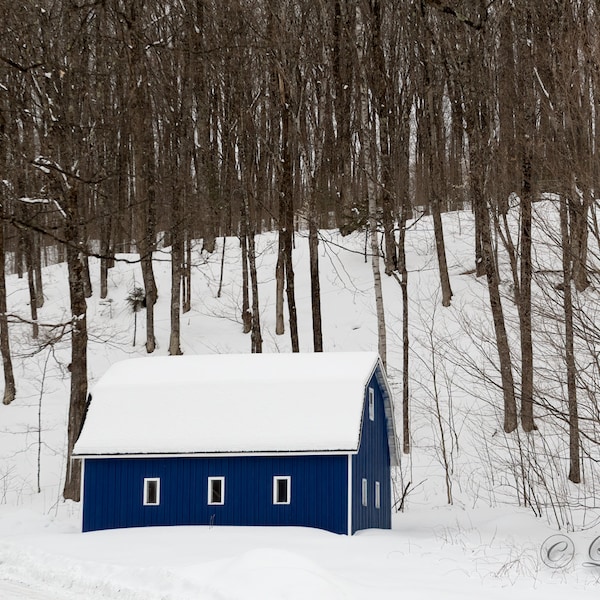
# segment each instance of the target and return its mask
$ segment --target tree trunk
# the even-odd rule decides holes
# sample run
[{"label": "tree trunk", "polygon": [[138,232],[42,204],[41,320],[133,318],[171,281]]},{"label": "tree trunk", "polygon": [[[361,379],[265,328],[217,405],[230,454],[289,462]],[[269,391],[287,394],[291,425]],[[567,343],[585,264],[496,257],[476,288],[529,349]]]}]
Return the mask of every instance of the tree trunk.
[{"label": "tree trunk", "polygon": [[275,273],[276,281],[276,301],[275,305],[276,311],[276,326],[275,331],[276,335],[281,335],[285,333],[284,316],[284,296],[285,278],[284,255],[284,243],[283,238],[280,234],[278,237],[278,254]]},{"label": "tree trunk", "polygon": [[[403,442],[403,452],[406,454],[410,453],[410,434],[409,389],[409,317],[408,294],[408,273],[406,263],[406,226],[408,215],[408,194],[405,192],[401,206],[399,220],[398,267],[400,279],[402,302],[402,345],[403,349],[402,374]],[[408,170],[408,162],[405,169]]]},{"label": "tree trunk", "polygon": [[297,317],[295,299],[295,280],[292,259],[292,249],[293,233],[288,236],[286,232],[286,238],[285,247],[286,245],[285,260],[286,290],[286,297],[288,306],[290,329],[290,333],[292,352],[299,352],[299,343]]},{"label": "tree trunk", "polygon": [[[180,344],[180,317],[181,295],[182,271],[183,251],[182,234],[178,221],[181,217],[181,208],[180,203],[173,197],[173,217],[176,221],[172,223],[171,270],[170,327],[169,355],[182,355]],[[174,195],[178,197],[178,190],[176,190]]]},{"label": "tree trunk", "polygon": [[39,334],[39,329],[37,307],[37,296],[35,288],[35,279],[33,261],[34,263],[33,254],[33,232],[29,231],[27,235],[25,256],[26,262],[30,304],[30,311],[32,323],[32,335],[33,339],[37,339]]},{"label": "tree trunk", "polygon": [[312,322],[313,324],[313,342],[314,352],[323,352],[323,343],[321,313],[321,304],[319,274],[318,234],[317,219],[315,201],[313,193],[309,201],[309,249],[310,267],[311,289]]},{"label": "tree trunk", "polygon": [[103,257],[100,260],[100,298],[104,300],[108,295],[108,274],[109,270],[108,265],[108,259],[104,257],[106,256],[105,252],[108,252],[108,248],[102,244],[101,249],[101,253]]},{"label": "tree trunk", "polygon": [[523,160],[523,180],[521,198],[521,227],[520,280],[518,288],[519,296],[518,309],[520,328],[521,356],[521,423],[524,431],[530,432],[536,429],[533,414],[533,352],[531,310],[532,258],[531,259],[532,243],[531,233],[532,221],[531,163],[531,153],[526,150]]},{"label": "tree trunk", "polygon": [[153,130],[150,121],[152,111],[148,96],[149,92],[147,66],[144,61],[144,35],[142,31],[143,25],[139,20],[142,13],[142,2],[136,1],[128,5],[129,14],[125,20],[126,26],[127,45],[129,50],[130,68],[132,72],[130,84],[132,101],[130,108],[131,113],[131,151],[133,155],[135,212],[135,234],[146,295],[146,352],[153,353],[156,347],[154,327],[154,309],[157,299],[157,289],[153,271],[152,254],[155,247],[155,179],[155,143]]},{"label": "tree trunk", "polygon": [[391,160],[391,137],[390,116],[392,112],[392,108],[389,98],[391,93],[389,82],[389,77],[384,50],[384,34],[382,30],[382,4],[380,0],[372,0],[369,4],[370,9],[366,21],[371,34],[369,47],[372,66],[371,72],[372,88],[379,125],[378,129],[379,139],[379,156],[381,172],[381,215],[385,253],[384,257],[385,273],[390,276],[398,267],[394,226],[395,207],[392,193]]},{"label": "tree trunk", "polygon": [[281,188],[279,210],[279,216],[280,224],[279,235],[282,239],[282,245],[286,287],[286,296],[288,308],[292,352],[299,352],[299,346],[298,329],[295,296],[295,286],[292,256],[293,248],[294,215],[293,192],[293,158],[291,148],[292,141],[290,127],[292,118],[290,113],[289,98],[285,83],[280,83],[283,97],[281,98],[282,122],[282,165]]},{"label": "tree trunk", "polygon": [[137,245],[140,250],[140,264],[144,283],[146,303],[146,341],[145,345],[147,353],[153,353],[156,347],[156,341],[154,331],[154,309],[157,299],[157,290],[153,272],[152,259],[152,254],[148,244]]},{"label": "tree trunk", "polygon": [[[185,229],[184,252],[185,257],[183,271],[183,303],[182,312],[187,314],[191,309],[191,283],[192,279],[191,275],[192,259],[192,244],[190,228],[189,227]],[[223,240],[223,249],[219,293],[218,297],[220,297],[220,292],[222,284],[223,264],[224,263],[226,239],[224,235]]]},{"label": "tree trunk", "polygon": [[227,239],[225,235],[223,235],[222,243],[221,256],[220,272],[219,279],[219,286],[217,292],[217,298],[221,297],[223,281],[224,273],[225,258],[226,248],[226,241]]},{"label": "tree trunk", "polygon": [[571,237],[572,271],[572,280],[578,292],[584,292],[589,286],[589,282],[587,270],[588,232],[589,228],[588,221],[589,211],[592,195],[589,189],[585,185],[583,191],[574,180],[573,185],[573,190],[569,198],[569,213]]},{"label": "tree trunk", "polygon": [[180,115],[179,119],[166,134],[166,147],[164,154],[175,171],[174,176],[171,180],[171,213],[170,217],[171,249],[171,282],[170,305],[170,332],[168,353],[172,356],[181,355],[181,324],[180,320],[181,312],[182,288],[184,253],[184,240],[183,225],[185,218],[184,214],[185,182],[186,174],[183,169],[182,165],[187,164],[187,159],[177,155],[180,151],[185,157],[185,150],[178,145],[185,136],[181,123],[185,117]]},{"label": "tree trunk", "polygon": [[255,234],[249,218],[250,210],[248,198],[244,197],[243,204],[243,208],[245,223],[245,230],[247,233],[247,246],[249,270],[251,284],[252,294],[251,329],[251,353],[262,353],[262,338],[260,320],[260,313],[258,287],[258,280],[256,264]]},{"label": "tree trunk", "polygon": [[[5,266],[6,255],[5,250],[5,223],[3,219],[0,223],[0,350],[3,362],[4,382],[3,404],[8,405],[15,399],[16,392],[10,348],[9,330],[7,316],[7,294],[6,289]],[[5,216],[5,209],[3,205],[0,210]]]},{"label": "tree trunk", "polygon": [[[482,241],[483,261],[486,273],[490,305],[494,327],[498,353],[504,403],[504,432],[509,433],[517,428],[517,412],[510,349],[505,323],[499,286],[499,280],[491,237],[488,208],[487,207],[482,211],[483,219],[481,235]],[[478,193],[476,201],[483,202],[483,198]]]},{"label": "tree trunk", "polygon": [[567,376],[568,415],[569,431],[569,461],[570,467],[568,477],[573,483],[581,483],[579,439],[578,404],[577,399],[576,376],[577,371],[575,359],[574,348],[573,312],[572,297],[572,259],[571,249],[572,245],[570,237],[567,198],[563,195],[560,199],[560,220],[562,243],[563,281],[563,305],[565,324],[565,357]]},{"label": "tree trunk", "polygon": [[93,295],[93,290],[91,280],[89,265],[88,250],[84,248],[85,244],[82,240],[80,245],[82,249],[80,253],[80,260],[82,264],[82,272],[84,287],[85,298],[89,298]]},{"label": "tree trunk", "polygon": [[250,307],[249,276],[248,264],[249,262],[247,236],[247,226],[245,222],[245,218],[243,215],[242,231],[240,239],[242,262],[242,313],[243,333],[250,333],[252,329],[252,313]]},{"label": "tree trunk", "polygon": [[386,367],[387,351],[385,315],[380,270],[379,262],[380,258],[379,250],[378,237],[377,221],[374,215],[376,209],[374,200],[369,199],[371,251],[371,257],[374,285],[376,307],[377,319],[378,343],[378,351],[384,367]]},{"label": "tree trunk", "polygon": [[66,479],[63,494],[64,498],[79,501],[81,488],[81,465],[79,460],[72,459],[73,448],[81,430],[86,410],[87,402],[87,325],[86,316],[87,310],[84,283],[83,265],[80,259],[80,252],[77,246],[80,239],[80,234],[78,230],[78,199],[76,189],[72,187],[65,195],[67,214],[65,229],[66,250],[72,319],[71,350],[71,383],[68,430]]},{"label": "tree trunk", "polygon": [[450,306],[453,293],[451,287],[447,263],[444,234],[441,213],[440,185],[443,178],[443,170],[442,165],[443,153],[440,149],[443,144],[440,133],[441,108],[437,106],[438,99],[434,99],[431,86],[427,96],[427,106],[426,117],[428,121],[428,130],[422,134],[428,136],[427,140],[430,183],[430,196],[429,200],[433,223],[442,297],[442,306],[446,307]]},{"label": "tree trunk", "polygon": [[[100,233],[101,237],[100,242],[100,252],[101,256],[100,261],[100,299],[106,299],[108,295],[108,273],[110,268],[111,258],[111,242],[110,238],[111,232],[111,221],[110,217],[106,215],[102,215]],[[107,208],[106,208],[102,202],[102,210],[106,212]]]},{"label": "tree trunk", "polygon": [[434,233],[438,263],[442,296],[442,306],[446,307],[450,306],[453,293],[451,287],[447,264],[443,227],[440,209],[440,202],[435,191],[431,199],[431,207],[434,229]]},{"label": "tree trunk", "polygon": [[367,68],[364,55],[365,25],[357,8],[357,25],[358,49],[357,64],[360,74],[360,130],[361,160],[366,182],[365,186],[368,205],[371,263],[373,278],[377,319],[378,345],[378,352],[385,369],[387,358],[385,317],[380,270],[380,255],[378,239],[377,206],[377,198],[376,187],[377,177],[375,145],[376,128],[374,122],[374,115],[370,113]]},{"label": "tree trunk", "polygon": [[44,301],[43,282],[41,262],[40,234],[36,232],[33,232],[33,260],[34,280],[35,298],[37,309],[44,307]]},{"label": "tree trunk", "polygon": [[[533,273],[532,260],[532,220],[534,185],[534,141],[536,133],[536,102],[533,85],[534,77],[533,47],[531,41],[534,37],[531,10],[527,7],[523,16],[521,37],[518,41],[521,47],[518,74],[518,104],[504,102],[516,108],[514,118],[506,111],[505,128],[513,135],[503,143],[505,161],[510,151],[507,146],[515,143],[516,132],[513,130],[515,122],[518,127],[521,150],[520,223],[520,243],[519,262],[520,270],[518,278],[513,274],[516,292],[520,331],[521,363],[521,426],[526,433],[536,429],[533,412],[534,375],[532,329],[532,305],[531,290]],[[510,70],[513,71],[514,60],[511,39],[511,23],[506,18],[504,31],[506,39],[505,52]],[[512,77],[507,76],[503,93],[511,94],[513,90],[511,86]],[[506,165],[505,172],[510,168]]]}]

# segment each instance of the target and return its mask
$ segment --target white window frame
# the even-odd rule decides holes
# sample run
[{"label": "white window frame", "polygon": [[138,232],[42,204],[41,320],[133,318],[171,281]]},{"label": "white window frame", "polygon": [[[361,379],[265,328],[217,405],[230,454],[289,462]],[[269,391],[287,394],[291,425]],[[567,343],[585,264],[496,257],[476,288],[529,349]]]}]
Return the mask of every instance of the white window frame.
[{"label": "white window frame", "polygon": [[375,404],[374,389],[371,387],[369,387],[368,392],[368,405],[369,419],[372,421],[376,420],[375,419]]},{"label": "white window frame", "polygon": [[375,507],[376,509],[380,509],[381,505],[381,489],[380,482],[376,480],[375,485]]},{"label": "white window frame", "polygon": [[362,478],[361,493],[361,500],[363,508],[368,506],[368,482],[366,478]]},{"label": "white window frame", "polygon": [[[160,478],[144,478],[143,483],[143,506],[156,506],[160,505]],[[156,502],[149,502],[149,490],[152,483],[156,483]]]},{"label": "white window frame", "polygon": [[[289,505],[291,502],[291,476],[273,476],[273,505]],[[286,485],[287,497],[286,501],[280,501],[278,494],[278,483],[281,481],[286,481]]]},{"label": "white window frame", "polygon": [[[208,477],[207,502],[208,505],[224,505],[225,493],[225,477],[221,476],[216,477]],[[221,488],[221,501],[217,502],[212,501],[212,492],[213,490],[212,483],[219,480]]]}]

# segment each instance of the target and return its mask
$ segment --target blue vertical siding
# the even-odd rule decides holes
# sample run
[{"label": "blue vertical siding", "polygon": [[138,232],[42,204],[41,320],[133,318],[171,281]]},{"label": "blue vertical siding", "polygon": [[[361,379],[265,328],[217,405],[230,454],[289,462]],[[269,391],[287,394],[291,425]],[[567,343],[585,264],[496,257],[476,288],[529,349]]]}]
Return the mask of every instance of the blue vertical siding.
[{"label": "blue vertical siding", "polygon": [[[159,525],[274,525],[315,527],[338,533],[346,533],[348,520],[347,487],[347,456],[290,456],[272,457],[247,456],[241,457],[190,458],[184,457],[144,458],[108,458],[86,459],[84,472],[83,531],[114,528]],[[289,505],[273,505],[273,477],[277,475],[291,475],[291,501]],[[207,505],[207,485],[209,476],[225,476],[225,505]],[[160,477],[160,504],[156,506],[143,506],[143,480],[150,477]]]},{"label": "blue vertical siding", "polygon": [[[375,375],[374,374],[366,389],[362,421],[361,441],[358,453],[352,457],[352,522],[351,533],[365,528],[391,528],[391,496],[390,455],[383,396]],[[375,400],[375,417],[373,421],[369,420],[368,397],[368,387],[374,388]],[[363,478],[367,479],[367,507],[362,505],[361,491]],[[375,481],[380,482],[380,509],[375,508]]]}]

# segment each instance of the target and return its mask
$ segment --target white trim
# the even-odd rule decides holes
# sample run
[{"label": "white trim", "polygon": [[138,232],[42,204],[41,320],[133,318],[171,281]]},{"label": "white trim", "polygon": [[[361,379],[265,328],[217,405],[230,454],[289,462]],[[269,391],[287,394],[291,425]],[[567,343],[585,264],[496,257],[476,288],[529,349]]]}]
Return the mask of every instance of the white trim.
[{"label": "white trim", "polygon": [[384,415],[385,413],[389,449],[390,453],[390,466],[400,466],[401,464],[398,438],[395,427],[394,404],[393,397],[386,374],[380,357],[369,379],[369,382],[374,374],[380,386],[383,397]]},{"label": "white trim", "polygon": [[[80,499],[82,508],[84,504],[84,493],[85,471],[85,461],[83,458],[81,461],[81,470],[80,493]],[[83,530],[83,510],[84,509],[80,510],[81,524],[81,530]]]},{"label": "white trim", "polygon": [[[274,505],[289,505],[291,502],[291,476],[273,476],[273,495],[272,499]],[[286,489],[287,493],[287,498],[285,502],[279,501],[278,496],[278,483],[281,481],[286,481],[287,483]]]},{"label": "white trim", "polygon": [[127,458],[170,458],[174,457],[191,458],[206,458],[229,457],[237,458],[246,456],[277,457],[310,456],[344,456],[350,454],[358,454],[358,447],[352,449],[309,451],[270,452],[266,451],[256,452],[252,451],[246,452],[212,452],[152,453],[123,453],[101,454],[86,454],[74,455],[74,458],[83,459]]},{"label": "white trim", "polygon": [[381,506],[381,489],[380,482],[376,480],[375,485],[375,508],[380,510]]},{"label": "white trim", "polygon": [[[225,477],[221,476],[216,477],[208,477],[207,486],[207,505],[224,505],[225,493]],[[211,501],[212,493],[212,486],[211,484],[215,481],[220,481],[221,485],[221,490],[220,488],[221,496],[221,502],[215,502]]]},{"label": "white trim", "polygon": [[[154,478],[144,478],[143,483],[143,506],[156,506],[160,505],[160,478],[152,477]],[[156,483],[156,502],[152,503],[148,502],[148,485],[153,482]]]},{"label": "white trim", "polygon": [[348,497],[348,512],[347,519],[348,523],[347,526],[347,535],[352,535],[352,512],[353,504],[352,500],[353,498],[352,475],[352,455],[348,453],[348,487],[347,491]]},{"label": "white trim", "polygon": [[373,387],[369,386],[368,391],[368,412],[369,420],[374,422],[375,418],[375,395]]},{"label": "white trim", "polygon": [[362,478],[361,485],[361,502],[363,507],[367,507],[368,505],[368,481],[366,478]]}]

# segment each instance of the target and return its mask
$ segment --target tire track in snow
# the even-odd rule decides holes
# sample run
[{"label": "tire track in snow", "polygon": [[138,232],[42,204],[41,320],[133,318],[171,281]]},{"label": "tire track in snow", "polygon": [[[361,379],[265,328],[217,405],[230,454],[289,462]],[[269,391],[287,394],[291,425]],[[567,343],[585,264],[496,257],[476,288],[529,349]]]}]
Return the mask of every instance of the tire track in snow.
[{"label": "tire track in snow", "polygon": [[37,589],[23,583],[4,580],[0,580],[0,597],[3,600],[70,600],[74,597],[67,592],[63,593],[55,591]]}]

